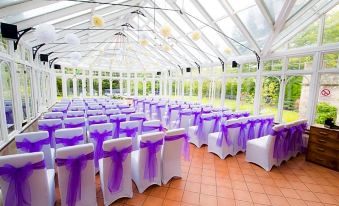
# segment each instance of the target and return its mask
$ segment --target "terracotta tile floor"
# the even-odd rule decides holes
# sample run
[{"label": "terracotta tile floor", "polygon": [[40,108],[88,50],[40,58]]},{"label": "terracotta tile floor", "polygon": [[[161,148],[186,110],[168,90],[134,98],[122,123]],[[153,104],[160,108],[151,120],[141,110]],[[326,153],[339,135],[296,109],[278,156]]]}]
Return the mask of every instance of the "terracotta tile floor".
[{"label": "terracotta tile floor", "polygon": [[[339,205],[339,173],[305,161],[304,155],[301,155],[289,161],[278,168],[273,168],[271,172],[267,172],[261,168],[245,161],[245,154],[241,153],[233,157],[228,157],[224,160],[208,152],[206,146],[199,149],[190,144],[192,160],[188,162],[182,161],[182,179],[172,179],[168,184],[160,186],[152,186],[140,195],[133,182],[133,187],[134,195],[132,199],[124,198],[119,200],[111,205],[150,206],[177,206],[201,205],[205,206],[214,205],[224,206],[233,205],[290,205],[294,206],[303,205]],[[103,205],[102,193],[100,187],[100,182],[98,174],[96,177],[97,197],[98,206]],[[0,152],[0,155],[13,154],[16,150],[13,141],[10,145]],[[60,197],[58,187],[56,191],[57,200],[56,205],[60,205]],[[36,122],[25,131],[36,131]]]}]

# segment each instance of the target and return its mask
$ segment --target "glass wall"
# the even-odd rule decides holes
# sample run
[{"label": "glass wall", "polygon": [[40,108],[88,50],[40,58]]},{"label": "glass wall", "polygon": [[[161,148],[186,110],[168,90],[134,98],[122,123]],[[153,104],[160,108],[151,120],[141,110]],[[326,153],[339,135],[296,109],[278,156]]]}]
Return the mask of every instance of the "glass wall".
[{"label": "glass wall", "polygon": [[93,79],[93,94],[94,96],[98,96],[99,94],[99,83],[97,78]]},{"label": "glass wall", "polygon": [[1,74],[1,79],[3,98],[4,98],[5,114],[6,120],[8,133],[11,133],[14,129],[14,119],[13,100],[12,80],[11,73],[9,63],[5,62],[1,62],[0,64]]},{"label": "glass wall", "polygon": [[253,114],[254,106],[255,88],[256,84],[255,85],[256,79],[255,77],[248,77],[241,80],[242,84],[241,82],[240,101],[238,109],[243,110],[249,111],[252,115]]},{"label": "glass wall", "polygon": [[278,108],[280,89],[281,78],[278,76],[266,76],[264,77],[263,77],[261,93],[260,110],[260,114],[273,114],[275,115],[275,119],[277,120]]},{"label": "glass wall", "polygon": [[73,95],[73,79],[67,79],[67,95],[68,97],[72,97]]},{"label": "glass wall", "polygon": [[228,108],[234,110],[236,109],[236,104],[237,90],[237,78],[228,78],[226,79],[225,90],[225,103],[224,105]]},{"label": "glass wall", "polygon": [[103,79],[102,82],[102,95],[109,95],[110,93],[110,80],[106,79]]}]

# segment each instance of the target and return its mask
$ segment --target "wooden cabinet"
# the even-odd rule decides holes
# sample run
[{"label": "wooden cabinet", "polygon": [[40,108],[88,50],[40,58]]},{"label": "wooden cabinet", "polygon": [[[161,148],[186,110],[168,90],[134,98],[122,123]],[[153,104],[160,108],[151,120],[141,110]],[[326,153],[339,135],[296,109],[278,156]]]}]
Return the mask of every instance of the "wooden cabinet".
[{"label": "wooden cabinet", "polygon": [[323,125],[314,125],[311,126],[307,152],[306,159],[307,160],[332,169],[339,171],[339,130],[325,128]]}]

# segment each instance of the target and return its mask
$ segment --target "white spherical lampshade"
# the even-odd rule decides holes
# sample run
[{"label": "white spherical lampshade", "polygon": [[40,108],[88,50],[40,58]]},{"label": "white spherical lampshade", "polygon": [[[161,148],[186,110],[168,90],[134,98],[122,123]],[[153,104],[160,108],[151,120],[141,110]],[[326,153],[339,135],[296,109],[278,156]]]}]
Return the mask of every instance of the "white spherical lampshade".
[{"label": "white spherical lampshade", "polygon": [[37,26],[35,31],[34,34],[38,42],[47,44],[55,41],[57,37],[57,35],[54,26],[50,24],[42,24]]},{"label": "white spherical lampshade", "polygon": [[103,27],[105,25],[105,21],[104,21],[103,17],[102,17],[99,15],[93,15],[92,18],[92,25],[96,27]]},{"label": "white spherical lampshade", "polygon": [[201,37],[201,33],[198,31],[194,31],[192,34],[192,38],[194,41],[198,41]]},{"label": "white spherical lampshade", "polygon": [[161,27],[160,30],[160,34],[164,37],[166,38],[170,36],[171,34],[171,27],[169,25],[165,25]]}]

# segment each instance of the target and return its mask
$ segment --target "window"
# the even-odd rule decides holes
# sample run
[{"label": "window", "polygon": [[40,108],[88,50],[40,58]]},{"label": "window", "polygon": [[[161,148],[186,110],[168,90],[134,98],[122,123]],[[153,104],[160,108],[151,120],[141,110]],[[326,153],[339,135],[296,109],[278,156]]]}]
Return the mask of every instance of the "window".
[{"label": "window", "polygon": [[132,79],[130,82],[130,95],[133,96],[135,95],[135,87],[134,82]]},{"label": "window", "polygon": [[339,58],[339,52],[334,52],[332,53],[327,53],[323,55],[323,65],[322,69],[330,69],[339,68],[339,62],[338,64]]},{"label": "window", "polygon": [[77,79],[77,90],[78,94],[76,95],[80,96],[83,96],[82,85],[82,79]]},{"label": "window", "polygon": [[122,73],[122,77],[123,77],[127,78],[128,74],[126,73]]},{"label": "window", "polygon": [[[110,81],[107,79],[103,79],[102,82],[102,95],[106,95],[110,94]],[[108,73],[109,75],[109,72]]]},{"label": "window", "polygon": [[147,81],[146,84],[146,95],[151,95],[152,93],[152,85],[151,81]]},{"label": "window", "polygon": [[265,61],[264,64],[264,68],[263,66],[264,71],[278,71],[282,70],[282,60],[278,59],[280,60],[273,60]]},{"label": "window", "polygon": [[90,83],[89,78],[86,78],[85,86],[86,92],[86,96],[90,96],[90,85],[89,87]]},{"label": "window", "polygon": [[62,87],[62,78],[61,77],[57,77],[56,80],[57,95],[58,98],[59,96],[59,98],[63,96]]},{"label": "window", "polygon": [[130,73],[130,78],[134,78],[135,76],[135,74],[134,73]]},{"label": "window", "polygon": [[194,82],[193,80],[192,87],[192,101],[196,102],[198,101],[198,97],[199,83],[196,79]]},{"label": "window", "polygon": [[326,14],[325,21],[325,26],[323,36],[323,42],[324,44],[331,43],[335,43],[339,42],[339,34],[338,36],[339,30],[339,20],[338,22],[339,16],[339,5],[335,7],[332,10]]},{"label": "window", "polygon": [[120,75],[120,73],[116,72],[112,72],[112,76],[115,77],[119,77]]},{"label": "window", "polygon": [[112,94],[120,94],[120,81],[118,80],[113,80],[112,83]]},{"label": "window", "polygon": [[20,83],[19,81],[20,87],[19,92],[20,92],[22,112],[23,116],[22,115],[23,119],[21,120],[23,120],[22,124],[25,125],[27,122],[28,117],[27,104],[26,100],[27,90],[26,92],[27,87],[26,72],[25,68],[23,64],[17,64],[17,68],[20,75],[19,77],[20,79]]},{"label": "window", "polygon": [[336,124],[339,124],[338,112],[339,108],[339,95],[337,95],[339,92],[339,74],[324,74],[320,76],[320,81],[318,98],[318,102],[316,106],[315,123],[322,124],[324,124],[324,121],[328,118],[333,118],[334,122],[336,122]]},{"label": "window", "polygon": [[78,68],[75,69],[75,74],[78,75],[82,75],[83,74],[83,70]]},{"label": "window", "polygon": [[236,108],[236,104],[237,90],[237,78],[229,78],[226,80],[225,89],[225,106],[233,110],[237,109]]},{"label": "window", "polygon": [[99,74],[99,72],[97,71],[92,71],[93,76],[98,76]]},{"label": "window", "polygon": [[69,97],[73,96],[73,79],[67,79],[67,94]]},{"label": "window", "polygon": [[143,94],[143,82],[142,81],[138,81],[138,96],[142,96]]},{"label": "window", "polygon": [[93,94],[94,96],[98,96],[99,94],[99,86],[98,79],[93,79]]},{"label": "window", "polygon": [[305,56],[301,57],[297,57],[289,58],[288,61],[288,70],[311,70],[312,68],[313,56]]},{"label": "window", "polygon": [[202,103],[205,104],[210,104],[210,95],[211,85],[211,81],[209,80],[204,80],[202,83]]},{"label": "window", "polygon": [[74,70],[73,72],[73,68],[65,67],[65,74],[73,74]]},{"label": "window", "polygon": [[297,48],[307,46],[315,45],[317,42],[319,26],[319,21],[316,21],[310,25],[305,29],[292,38],[288,43],[288,48]]},{"label": "window", "polygon": [[299,119],[306,119],[307,117],[308,105],[310,84],[310,77],[309,75],[307,76],[291,76],[287,77],[286,82],[284,98],[283,112],[282,121],[285,122],[290,122],[295,121]]},{"label": "window", "polygon": [[214,98],[213,105],[216,106],[220,106],[221,104],[221,97],[222,83],[221,79],[219,79],[215,81],[214,84],[215,84],[214,89],[215,87],[214,94]]},{"label": "window", "polygon": [[256,78],[254,77],[243,78],[242,81],[241,87],[240,98],[239,109],[249,111],[252,115],[253,113],[254,105],[255,87]]},{"label": "window", "polygon": [[257,64],[256,62],[254,63],[247,63],[243,64],[242,68],[242,72],[246,73],[249,72],[256,72],[257,70]]},{"label": "window", "polygon": [[160,95],[160,81],[159,80],[155,80],[155,95]]},{"label": "window", "polygon": [[267,76],[263,78],[262,90],[261,91],[260,110],[260,114],[273,114],[275,115],[275,119],[277,120],[278,108],[279,97],[280,89],[281,78],[276,76]]},{"label": "window", "polygon": [[0,51],[5,53],[9,53],[8,40],[7,40],[3,38],[2,37],[0,34]]},{"label": "window", "polygon": [[1,80],[3,97],[4,101],[5,111],[6,120],[8,133],[11,133],[14,129],[14,117],[13,104],[12,85],[11,73],[9,64],[6,62],[2,62],[0,63],[1,75]]},{"label": "window", "polygon": [[184,79],[184,94],[183,98],[186,100],[190,100],[190,95],[191,81],[186,79],[185,81]]},{"label": "window", "polygon": [[110,76],[110,72],[106,72],[104,71],[100,73],[102,74],[100,75],[105,76]]}]

